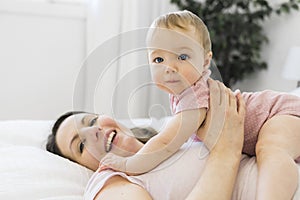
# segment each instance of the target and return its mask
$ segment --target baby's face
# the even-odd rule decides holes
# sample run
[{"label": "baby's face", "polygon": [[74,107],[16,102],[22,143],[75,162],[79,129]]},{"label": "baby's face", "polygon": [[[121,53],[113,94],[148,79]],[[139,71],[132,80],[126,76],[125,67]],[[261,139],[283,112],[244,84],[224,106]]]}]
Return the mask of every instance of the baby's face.
[{"label": "baby's face", "polygon": [[184,90],[196,82],[202,75],[204,68],[204,50],[203,48],[196,39],[196,33],[193,31],[187,31],[156,28],[155,28],[148,39],[147,43],[148,47],[148,58],[151,69],[152,80],[155,82],[158,87],[172,94],[180,94]]}]

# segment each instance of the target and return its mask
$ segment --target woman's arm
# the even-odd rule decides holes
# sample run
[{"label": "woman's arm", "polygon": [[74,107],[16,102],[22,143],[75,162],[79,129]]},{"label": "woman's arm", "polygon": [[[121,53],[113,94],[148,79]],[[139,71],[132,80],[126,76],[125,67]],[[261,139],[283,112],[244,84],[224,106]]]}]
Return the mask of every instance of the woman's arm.
[{"label": "woman's arm", "polygon": [[114,199],[119,200],[117,199],[128,200],[152,200],[151,196],[149,194],[145,189],[138,185],[133,183],[131,183],[126,179],[119,176],[114,176],[108,180],[104,186],[97,195],[94,200],[110,200]]},{"label": "woman's arm", "polygon": [[237,95],[237,100],[233,93],[222,84],[210,80],[209,82],[211,94],[210,97],[210,110],[208,113],[206,124],[199,131],[200,135],[206,131],[208,135],[204,136],[204,141],[211,151],[202,175],[200,179],[190,194],[187,199],[190,200],[195,199],[199,200],[204,199],[217,200],[221,199],[226,200],[230,200],[235,183],[240,161],[244,135],[244,126],[245,104],[240,94]]}]

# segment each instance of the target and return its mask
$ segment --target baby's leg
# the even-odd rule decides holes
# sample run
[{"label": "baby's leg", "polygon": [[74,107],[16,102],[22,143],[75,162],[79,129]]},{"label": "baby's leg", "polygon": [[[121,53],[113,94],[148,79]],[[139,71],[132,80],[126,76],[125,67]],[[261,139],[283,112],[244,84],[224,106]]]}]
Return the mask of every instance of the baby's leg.
[{"label": "baby's leg", "polygon": [[258,142],[256,146],[256,150],[258,167],[258,178],[256,198],[258,200],[278,200],[280,199],[285,200],[292,199],[298,185],[298,170],[294,160],[296,158],[300,155],[300,118],[286,115],[281,115],[279,116],[275,116],[267,121],[263,126],[259,134]]}]

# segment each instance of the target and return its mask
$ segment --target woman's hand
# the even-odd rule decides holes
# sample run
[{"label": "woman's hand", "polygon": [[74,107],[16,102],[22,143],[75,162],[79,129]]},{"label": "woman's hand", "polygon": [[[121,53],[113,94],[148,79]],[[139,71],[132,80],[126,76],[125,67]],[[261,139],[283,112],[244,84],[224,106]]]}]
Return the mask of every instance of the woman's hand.
[{"label": "woman's hand", "polygon": [[244,138],[244,127],[245,107],[245,103],[241,96],[240,91],[235,95],[231,90],[225,87],[223,83],[209,79],[208,83],[210,88],[210,105],[204,125],[201,126],[198,131],[198,136],[202,137],[203,141],[210,151],[215,151],[231,150],[241,152],[242,147]]},{"label": "woman's hand", "polygon": [[198,133],[202,136],[204,136],[204,142],[210,150],[206,164],[201,177],[186,200],[204,200],[208,199],[213,200],[230,200],[232,196],[232,192],[234,187],[240,161],[244,135],[245,104],[239,92],[236,96],[220,82],[209,80],[210,94],[210,108],[208,112],[204,126],[200,128]]}]

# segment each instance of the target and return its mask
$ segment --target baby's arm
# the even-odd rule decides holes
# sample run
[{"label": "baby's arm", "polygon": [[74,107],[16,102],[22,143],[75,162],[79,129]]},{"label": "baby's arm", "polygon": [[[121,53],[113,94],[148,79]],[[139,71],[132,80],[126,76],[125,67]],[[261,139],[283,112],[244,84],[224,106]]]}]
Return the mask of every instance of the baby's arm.
[{"label": "baby's arm", "polygon": [[147,172],[154,168],[163,161],[175,153],[187,140],[193,133],[195,133],[204,120],[206,115],[206,109],[197,109],[191,110],[183,111],[177,114],[168,122],[166,126],[160,133],[149,140],[135,155],[128,157],[124,158],[118,157],[113,155],[107,156],[102,160],[102,164],[107,165],[113,169],[119,171],[123,171],[130,174],[139,174]]}]

